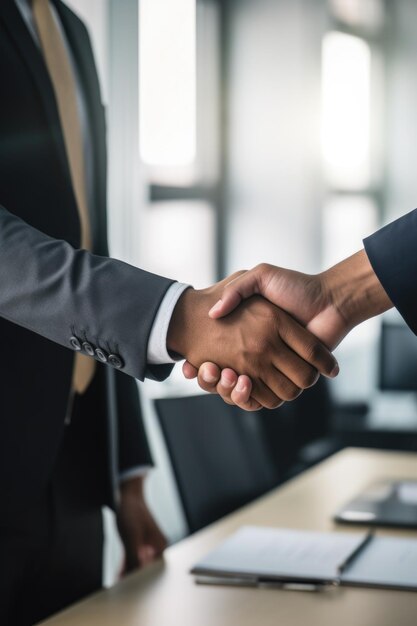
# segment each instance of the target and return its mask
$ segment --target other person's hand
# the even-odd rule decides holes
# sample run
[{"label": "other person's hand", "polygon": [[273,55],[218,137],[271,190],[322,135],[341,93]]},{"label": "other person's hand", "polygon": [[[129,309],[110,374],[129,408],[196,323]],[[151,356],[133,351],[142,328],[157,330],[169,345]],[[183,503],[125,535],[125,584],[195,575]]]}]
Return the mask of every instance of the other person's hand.
[{"label": "other person's hand", "polygon": [[133,570],[147,565],[161,556],[167,545],[166,538],[158,526],[149,509],[145,500],[143,487],[144,477],[136,477],[125,481],[121,485],[121,497],[117,517],[118,528],[125,550],[125,564],[123,573],[127,573]]}]

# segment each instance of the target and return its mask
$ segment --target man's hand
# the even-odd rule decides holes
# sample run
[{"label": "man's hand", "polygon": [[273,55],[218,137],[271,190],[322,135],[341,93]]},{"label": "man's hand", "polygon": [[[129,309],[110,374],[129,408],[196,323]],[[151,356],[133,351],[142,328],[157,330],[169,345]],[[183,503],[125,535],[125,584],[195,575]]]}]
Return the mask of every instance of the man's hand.
[{"label": "man's hand", "polygon": [[214,319],[227,315],[244,299],[254,294],[260,294],[289,313],[322,341],[332,351],[353,327],[365,320],[386,310],[393,306],[372,268],[365,251],[361,250],[333,267],[317,275],[310,275],[266,264],[262,264],[249,271],[239,275],[226,285],[221,298],[208,314]]},{"label": "man's hand", "polygon": [[137,477],[124,481],[121,485],[121,499],[119,509],[117,513],[117,522],[119,531],[125,550],[125,564],[124,573],[147,565],[162,555],[167,545],[166,539],[153,517],[146,504],[143,491],[144,477]]},{"label": "man's hand", "polygon": [[310,333],[286,313],[263,298],[256,296],[251,297],[223,319],[211,319],[207,313],[218,300],[227,284],[227,280],[208,289],[199,291],[188,289],[181,297],[174,311],[168,333],[168,349],[186,358],[189,363],[198,369],[206,360],[215,363],[221,368],[231,368],[240,375],[246,375],[252,379],[252,410],[260,405],[270,408],[278,407],[283,401],[295,399],[302,390],[314,384],[320,372],[331,377],[337,373],[337,363],[329,351]]},{"label": "man's hand", "polygon": [[[392,304],[372,269],[364,249],[319,275],[309,275],[265,264],[260,265],[228,282],[224,289],[220,299],[210,311],[210,318],[216,319],[229,314],[245,299],[258,293],[288,312],[328,347],[332,351],[353,327],[361,322],[390,308]],[[222,372],[215,362],[203,364],[198,373],[200,386],[207,391],[217,391],[225,401],[233,402],[246,409],[251,409],[253,404],[251,400],[251,381],[246,377],[238,377],[238,373],[229,369]],[[197,376],[197,370],[187,362],[183,367],[185,377],[190,378]]]}]

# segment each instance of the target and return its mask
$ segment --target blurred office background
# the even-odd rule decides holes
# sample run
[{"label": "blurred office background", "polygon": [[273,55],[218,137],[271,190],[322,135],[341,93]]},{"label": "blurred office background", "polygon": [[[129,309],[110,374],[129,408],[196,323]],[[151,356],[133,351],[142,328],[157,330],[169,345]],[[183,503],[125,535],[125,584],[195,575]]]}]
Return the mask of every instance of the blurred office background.
[{"label": "blurred office background", "polygon": [[[110,239],[112,256],[201,287],[236,270],[265,261],[311,273],[320,271],[362,247],[362,237],[417,206],[417,41],[415,35],[417,3],[412,0],[114,0],[66,0],[89,24],[100,73],[108,126]],[[342,369],[337,380],[276,413],[273,417],[240,417],[247,436],[262,424],[264,439],[256,449],[261,456],[266,440],[274,469],[256,466],[248,480],[261,475],[258,493],[337,448],[348,444],[413,448],[417,434],[417,367],[413,351],[415,338],[391,313],[381,341],[381,320],[372,320],[355,330],[336,352]],[[182,481],[189,468],[178,465],[169,423],[194,410],[189,448],[198,449],[199,437],[214,445],[203,419],[207,405],[169,403],[169,398],[198,394],[197,386],[182,379],[180,368],[167,382],[139,384],[157,466],[147,483],[151,505],[171,542],[204,524],[191,521],[193,500]],[[399,355],[410,349],[407,384],[398,379]],[[253,484],[236,506],[258,492]],[[154,398],[166,398],[162,405],[155,405]],[[209,405],[218,416],[219,404]]]}]

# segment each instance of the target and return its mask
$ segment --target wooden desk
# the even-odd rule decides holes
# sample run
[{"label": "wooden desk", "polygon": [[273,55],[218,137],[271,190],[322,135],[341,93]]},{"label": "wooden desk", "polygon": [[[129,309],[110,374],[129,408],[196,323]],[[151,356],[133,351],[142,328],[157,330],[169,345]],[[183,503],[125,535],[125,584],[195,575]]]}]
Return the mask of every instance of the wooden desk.
[{"label": "wooden desk", "polygon": [[[257,589],[196,586],[188,572],[192,565],[228,535],[244,524],[265,525],[318,530],[347,530],[346,526],[335,525],[331,518],[337,508],[374,480],[387,477],[417,479],[417,455],[413,453],[397,453],[350,449],[345,450],[234,514],[170,548],[166,552],[164,563],[156,564],[141,572],[132,575],[111,589],[97,594],[45,622],[49,626],[309,626],[414,626],[417,622],[417,593],[380,590],[345,588],[319,593]],[[417,532],[407,531],[380,530],[379,533],[417,537]]]}]

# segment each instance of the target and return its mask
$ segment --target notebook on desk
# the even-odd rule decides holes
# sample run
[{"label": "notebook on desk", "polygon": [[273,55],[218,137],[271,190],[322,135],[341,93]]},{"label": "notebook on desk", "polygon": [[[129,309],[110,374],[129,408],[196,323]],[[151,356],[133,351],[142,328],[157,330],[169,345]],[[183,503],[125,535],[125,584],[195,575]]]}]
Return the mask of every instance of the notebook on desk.
[{"label": "notebook on desk", "polygon": [[243,527],[198,563],[191,569],[198,582],[222,584],[265,585],[294,588],[317,588],[321,586],[344,585],[366,586],[412,590],[417,589],[417,539],[377,537],[371,533],[328,533],[258,527]]}]

